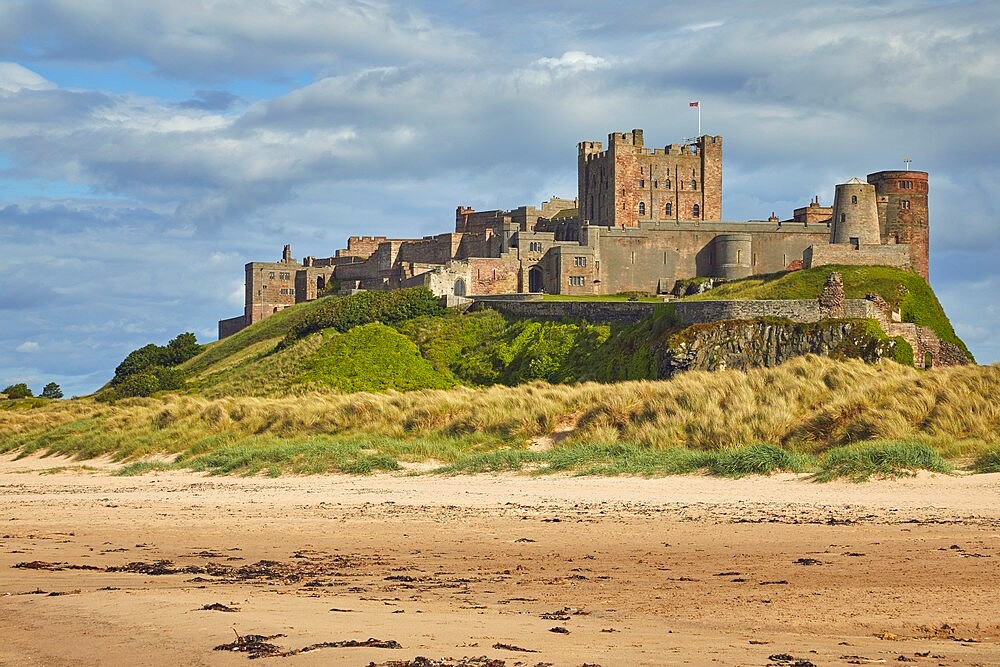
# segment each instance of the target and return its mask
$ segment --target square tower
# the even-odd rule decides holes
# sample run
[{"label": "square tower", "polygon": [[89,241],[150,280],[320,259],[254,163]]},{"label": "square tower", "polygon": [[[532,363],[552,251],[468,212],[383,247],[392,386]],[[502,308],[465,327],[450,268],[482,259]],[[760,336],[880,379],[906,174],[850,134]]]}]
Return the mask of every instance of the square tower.
[{"label": "square tower", "polygon": [[642,130],[636,129],[630,132],[609,134],[607,151],[600,142],[582,142],[578,144],[578,203],[581,219],[595,225],[614,227],[636,227],[645,222],[676,221],[721,221],[722,183],[722,137],[703,135],[691,143],[681,145],[671,144],[659,150],[644,147]]}]

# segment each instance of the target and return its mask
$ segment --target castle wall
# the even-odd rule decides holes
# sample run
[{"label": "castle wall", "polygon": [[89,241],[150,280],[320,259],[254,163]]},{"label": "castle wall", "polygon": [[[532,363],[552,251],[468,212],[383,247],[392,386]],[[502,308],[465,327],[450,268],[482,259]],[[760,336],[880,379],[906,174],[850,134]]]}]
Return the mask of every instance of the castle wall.
[{"label": "castle wall", "polygon": [[347,249],[336,250],[336,257],[340,258],[353,257],[357,257],[363,259],[369,258],[377,249],[379,245],[389,240],[386,236],[352,236],[348,238]]},{"label": "castle wall", "polygon": [[239,316],[218,321],[218,338],[221,340],[238,332],[247,326],[245,316]]},{"label": "castle wall", "polygon": [[911,268],[909,245],[863,245],[857,248],[847,244],[817,244],[807,249],[803,254],[803,268],[812,268],[829,264],[852,265],[883,265],[907,270]]},{"label": "castle wall", "polygon": [[408,240],[399,243],[397,252],[391,264],[398,262],[406,262],[444,264],[456,256],[463,234],[446,233],[417,240]]},{"label": "castle wall", "polygon": [[652,315],[657,304],[646,302],[542,301],[477,300],[471,309],[491,308],[509,317],[546,320],[578,319],[591,322],[632,324]]},{"label": "castle wall", "polygon": [[[725,320],[746,320],[768,317],[786,318],[799,323],[815,322],[825,318],[817,299],[807,300],[755,300],[681,301],[674,304],[675,314],[685,324],[706,323]],[[844,300],[844,311],[843,318],[877,319],[881,317],[881,313],[873,302],[861,299]]]},{"label": "castle wall", "polygon": [[[631,229],[587,228],[588,237],[595,238],[597,275],[600,287],[598,293],[607,294],[634,291],[653,293],[671,291],[677,279],[699,276],[720,276],[741,273],[746,275],[777,272],[788,269],[793,263],[801,261],[803,250],[815,244],[826,244],[830,233],[825,225],[811,226],[796,224],[717,222],[696,224],[654,223]],[[718,255],[720,246],[714,239],[721,236],[730,239],[721,243],[723,254]]]}]

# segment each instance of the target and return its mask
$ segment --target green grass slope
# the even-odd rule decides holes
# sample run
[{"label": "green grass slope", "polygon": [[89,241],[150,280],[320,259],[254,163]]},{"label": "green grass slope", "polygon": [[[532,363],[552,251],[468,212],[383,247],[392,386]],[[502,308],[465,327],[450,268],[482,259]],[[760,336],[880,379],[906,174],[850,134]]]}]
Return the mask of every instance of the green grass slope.
[{"label": "green grass slope", "polygon": [[690,301],[705,300],[723,300],[814,299],[818,297],[827,278],[832,272],[839,272],[843,276],[845,296],[850,299],[862,299],[869,292],[875,292],[893,307],[900,309],[902,320],[930,328],[942,339],[959,346],[971,360],[972,354],[955,332],[940,303],[928,283],[915,273],[885,266],[843,266],[831,265],[811,269],[762,275],[723,284],[707,292],[683,298]]}]

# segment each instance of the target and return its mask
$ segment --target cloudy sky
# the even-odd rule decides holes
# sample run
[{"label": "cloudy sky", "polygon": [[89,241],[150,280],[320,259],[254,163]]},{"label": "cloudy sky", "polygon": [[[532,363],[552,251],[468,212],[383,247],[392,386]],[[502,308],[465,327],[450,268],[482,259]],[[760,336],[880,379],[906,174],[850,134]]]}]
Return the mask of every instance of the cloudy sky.
[{"label": "cloudy sky", "polygon": [[279,259],[283,243],[292,243],[294,255],[330,256],[353,233],[421,236],[450,230],[456,205],[503,209],[576,193],[576,142],[643,127],[647,144],[662,146],[695,134],[696,118],[687,102],[701,100],[704,131],[725,137],[724,219],[784,218],[814,195],[829,204],[835,183],[877,170],[901,168],[904,155],[931,177],[931,281],[960,334],[983,364],[1000,361],[1000,167],[1000,2],[897,0],[673,2],[562,0],[446,1],[312,0],[0,0],[0,386],[24,380],[36,390],[54,379],[70,396],[101,386],[128,351],[190,329],[203,341],[215,340],[216,319],[241,314],[244,262]]}]

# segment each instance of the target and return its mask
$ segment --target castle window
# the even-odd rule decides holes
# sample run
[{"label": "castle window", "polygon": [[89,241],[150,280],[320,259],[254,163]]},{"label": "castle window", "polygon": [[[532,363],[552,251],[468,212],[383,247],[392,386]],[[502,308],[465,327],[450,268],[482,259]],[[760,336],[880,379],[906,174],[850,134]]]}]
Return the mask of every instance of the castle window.
[{"label": "castle window", "polygon": [[529,252],[541,252],[542,248],[542,242],[529,242]]},{"label": "castle window", "polygon": [[914,183],[910,180],[898,181],[898,187],[901,189],[912,189]]},{"label": "castle window", "polygon": [[276,274],[272,271],[273,272],[269,272],[268,277],[270,279],[274,279],[275,275]]},{"label": "castle window", "polygon": [[585,276],[571,276],[569,279],[569,284],[572,286],[585,286]]},{"label": "castle window", "polygon": [[574,266],[587,266],[587,258],[582,256],[574,257]]},{"label": "castle window", "polygon": [[672,214],[672,203],[670,202],[666,202],[664,211],[666,216],[671,216]]},{"label": "castle window", "polygon": [[658,181],[654,180],[653,183],[653,187],[654,189],[658,188]]},{"label": "castle window", "polygon": [[856,195],[852,195],[851,198],[851,203],[855,205],[858,203],[858,199]]},{"label": "castle window", "polygon": [[667,189],[670,189],[671,187],[671,183],[670,179],[666,179],[664,183],[664,187]]},{"label": "castle window", "polygon": [[691,184],[691,188],[692,190],[696,190],[697,188],[697,181],[693,179],[692,178]]},{"label": "castle window", "polygon": [[850,236],[849,241],[851,245],[855,250],[859,249],[860,244],[859,241],[859,237],[851,237]]},{"label": "castle window", "polygon": [[696,203],[693,207],[693,217],[696,218],[700,217],[700,206]]},{"label": "castle window", "polygon": [[909,200],[902,200],[901,199],[900,204],[901,209],[906,210],[910,208],[910,204]]},{"label": "castle window", "polygon": [[644,188],[645,187],[645,183],[644,179],[640,179],[639,182],[639,186],[640,188]]},{"label": "castle window", "polygon": [[845,213],[841,213],[840,217],[840,221],[841,223],[845,223],[846,221],[846,215]]},{"label": "castle window", "polygon": [[646,211],[645,203],[644,202],[640,202],[638,206],[638,211],[639,215],[645,215]]}]

